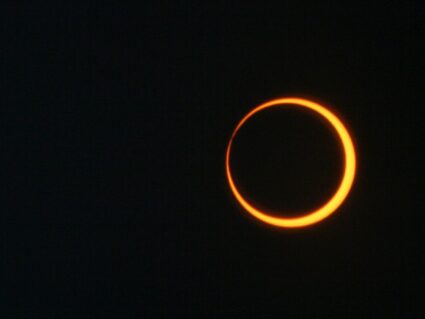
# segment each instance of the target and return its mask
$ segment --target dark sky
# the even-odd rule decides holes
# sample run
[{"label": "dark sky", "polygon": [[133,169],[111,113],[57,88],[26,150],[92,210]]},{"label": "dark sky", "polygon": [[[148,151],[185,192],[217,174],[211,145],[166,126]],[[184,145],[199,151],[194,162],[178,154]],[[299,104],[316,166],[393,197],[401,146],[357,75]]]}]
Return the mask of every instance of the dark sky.
[{"label": "dark sky", "polygon": [[[319,1],[312,5],[300,1],[282,2],[279,6],[222,4],[208,5],[201,1],[129,5],[120,2],[49,4],[43,1],[37,5],[7,4],[2,10],[2,126],[3,236],[4,318],[16,318],[17,313],[29,318],[125,317],[242,318],[246,316],[296,318],[420,318],[424,310],[424,228],[420,197],[424,166],[418,155],[423,147],[424,69],[424,6],[418,1],[387,1],[381,5]],[[302,96],[330,106],[348,125],[358,152],[358,169],[353,190],[337,213],[313,227],[288,231],[267,226],[254,220],[236,204],[226,182],[224,164],[226,145],[236,124],[252,108],[267,100],[285,96]],[[297,214],[316,206],[333,193],[341,173],[341,151],[329,127],[314,115],[291,107],[258,114],[238,135],[232,159],[237,181],[254,202],[277,213]]]}]

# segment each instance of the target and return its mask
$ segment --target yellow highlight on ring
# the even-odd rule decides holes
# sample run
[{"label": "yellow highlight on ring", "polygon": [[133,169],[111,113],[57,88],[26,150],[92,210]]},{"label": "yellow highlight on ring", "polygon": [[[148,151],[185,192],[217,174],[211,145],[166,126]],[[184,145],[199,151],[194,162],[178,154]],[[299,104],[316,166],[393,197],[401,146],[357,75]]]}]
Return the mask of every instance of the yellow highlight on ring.
[{"label": "yellow highlight on ring", "polygon": [[[317,103],[305,99],[293,97],[287,97],[273,100],[260,105],[249,112],[238,124],[233,132],[227,147],[225,164],[227,179],[233,194],[237,200],[251,215],[264,222],[275,226],[292,228],[307,226],[318,222],[324,219],[330,215],[342,204],[349,192],[353,183],[356,167],[356,159],[355,152],[352,140],[346,128],[338,117],[325,107]],[[284,218],[271,216],[265,212],[251,205],[240,193],[235,185],[231,172],[229,163],[232,145],[234,139],[237,133],[244,123],[256,113],[267,108],[286,104],[291,104],[307,108],[316,112],[328,121],[336,131],[342,144],[344,152],[344,171],[342,179],[338,188],[334,194],[324,205],[313,211],[307,213],[300,217],[292,218]]]}]

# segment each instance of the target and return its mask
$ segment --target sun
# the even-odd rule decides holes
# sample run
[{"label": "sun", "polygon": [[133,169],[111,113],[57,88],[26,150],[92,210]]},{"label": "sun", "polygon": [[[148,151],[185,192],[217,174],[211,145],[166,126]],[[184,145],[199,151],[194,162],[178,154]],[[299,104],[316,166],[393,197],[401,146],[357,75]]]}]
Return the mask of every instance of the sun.
[{"label": "sun", "polygon": [[[352,186],[354,180],[356,169],[356,154],[351,136],[343,123],[335,114],[325,107],[315,102],[306,99],[294,97],[289,97],[271,100],[256,107],[243,117],[234,130],[227,146],[225,162],[226,175],[228,183],[233,194],[241,206],[250,214],[261,221],[271,225],[287,228],[305,227],[316,223],[326,218],[336,211],[346,198]],[[315,210],[304,213],[301,217],[289,218],[271,216],[270,214],[255,207],[241,194],[237,188],[233,179],[229,163],[230,159],[233,141],[239,130],[252,116],[259,112],[268,108],[281,106],[287,104],[307,108],[317,113],[330,123],[336,132],[342,145],[344,156],[344,169],[340,183],[337,189],[331,198],[323,205]]]}]

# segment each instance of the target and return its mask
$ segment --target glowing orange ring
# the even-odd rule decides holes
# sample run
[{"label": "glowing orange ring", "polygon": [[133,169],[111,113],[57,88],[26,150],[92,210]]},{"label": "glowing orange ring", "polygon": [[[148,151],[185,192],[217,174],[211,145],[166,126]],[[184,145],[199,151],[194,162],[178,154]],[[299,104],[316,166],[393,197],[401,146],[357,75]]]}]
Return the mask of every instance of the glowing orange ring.
[{"label": "glowing orange ring", "polygon": [[[293,228],[307,226],[318,222],[324,219],[333,213],[342,203],[348,194],[351,188],[354,179],[356,167],[356,159],[355,152],[352,140],[346,128],[338,117],[325,107],[314,102],[304,99],[291,97],[272,100],[260,105],[249,112],[238,124],[233,132],[227,147],[225,164],[227,179],[232,192],[239,203],[252,215],[263,222],[276,226]],[[271,216],[251,205],[240,193],[236,187],[232,176],[229,163],[232,144],[234,138],[241,127],[248,119],[261,110],[274,106],[283,104],[291,104],[305,107],[318,113],[330,123],[336,131],[342,144],[344,152],[344,173],[342,179],[338,188],[334,195],[322,206],[317,209],[297,218],[283,218]]]}]

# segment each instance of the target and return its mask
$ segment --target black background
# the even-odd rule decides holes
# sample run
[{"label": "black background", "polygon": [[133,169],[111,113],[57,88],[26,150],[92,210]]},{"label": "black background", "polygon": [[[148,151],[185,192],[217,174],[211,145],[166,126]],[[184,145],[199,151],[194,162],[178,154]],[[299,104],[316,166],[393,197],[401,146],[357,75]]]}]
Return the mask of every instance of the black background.
[{"label": "black background", "polygon": [[[242,318],[253,313],[256,317],[331,318],[420,317],[423,312],[424,229],[419,199],[423,168],[418,154],[424,143],[421,132],[424,91],[424,6],[412,1],[389,1],[379,5],[320,1],[312,5],[295,1],[275,6],[221,3],[177,2],[170,4],[77,3],[24,5],[11,4],[2,9],[2,127],[3,187],[4,293],[5,318],[15,318],[16,314],[44,318],[117,316],[136,318],[183,315],[187,317]],[[299,96],[313,99],[332,108],[346,121],[358,150],[358,170],[351,194],[335,215],[312,227],[289,231],[266,226],[249,217],[236,203],[226,183],[224,164],[225,149],[234,126],[252,108],[265,101],[282,96]],[[302,211],[315,206],[332,193],[341,173],[340,150],[329,128],[312,115],[295,109],[266,111],[251,121],[237,138],[232,163],[241,187],[260,205],[276,211]]]}]

